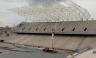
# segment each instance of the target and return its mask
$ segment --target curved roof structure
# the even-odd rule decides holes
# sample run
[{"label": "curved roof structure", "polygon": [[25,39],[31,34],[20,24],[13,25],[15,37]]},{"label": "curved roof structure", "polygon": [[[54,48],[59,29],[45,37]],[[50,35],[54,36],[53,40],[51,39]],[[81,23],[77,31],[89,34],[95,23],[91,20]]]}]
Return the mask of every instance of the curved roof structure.
[{"label": "curved roof structure", "polygon": [[18,14],[19,15],[20,15],[28,19],[32,19],[33,22],[54,22],[69,21],[76,21],[89,20],[90,19],[90,15],[87,10],[77,5],[71,1],[69,2],[62,2],[64,3],[68,6],[63,5],[58,2],[57,2],[52,5],[47,5],[47,7],[30,7],[24,6],[26,7],[17,8],[9,9],[12,11]]}]

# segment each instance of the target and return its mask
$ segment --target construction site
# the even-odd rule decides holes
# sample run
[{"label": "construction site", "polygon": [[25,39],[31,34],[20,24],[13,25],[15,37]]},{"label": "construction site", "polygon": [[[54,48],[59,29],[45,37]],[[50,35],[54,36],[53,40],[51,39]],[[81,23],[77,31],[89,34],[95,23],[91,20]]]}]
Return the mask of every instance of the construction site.
[{"label": "construction site", "polygon": [[[26,51],[31,53],[31,51],[34,55],[29,54],[31,58],[47,58],[46,56],[48,55],[49,58],[96,58],[95,53],[92,53],[95,51],[96,47],[95,44],[96,46],[96,20],[93,20],[90,15],[88,11],[85,9],[79,6],[73,2],[72,1],[68,2],[64,2],[67,6],[60,4],[56,1],[55,1],[54,5],[49,5],[46,7],[27,7],[27,6],[25,7],[9,9],[9,10],[14,12],[14,13],[22,16],[28,19],[30,19],[33,21],[31,22],[27,22],[25,19],[25,21],[20,23],[12,28],[7,30],[1,29],[0,34],[0,39],[1,43],[0,47],[2,48],[2,47],[7,50],[17,51],[26,52]],[[36,52],[34,53],[32,52],[33,49]],[[18,57],[20,58],[20,57],[22,58],[22,56]],[[48,51],[49,53],[46,52]],[[52,53],[49,52],[51,51]],[[28,56],[27,53],[26,55]],[[15,53],[14,51],[13,53]],[[8,55],[10,55],[9,53]],[[5,57],[7,57],[6,55]],[[3,58],[2,56],[1,58]],[[3,46],[4,45],[6,46]],[[42,51],[44,52],[41,52]]]}]

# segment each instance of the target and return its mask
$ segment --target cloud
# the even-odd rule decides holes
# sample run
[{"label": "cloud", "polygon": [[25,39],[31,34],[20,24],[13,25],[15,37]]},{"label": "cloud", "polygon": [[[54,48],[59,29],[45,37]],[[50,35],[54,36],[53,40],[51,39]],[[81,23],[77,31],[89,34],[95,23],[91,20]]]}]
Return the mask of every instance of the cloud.
[{"label": "cloud", "polygon": [[[29,6],[39,5],[43,4],[41,5],[50,4],[51,4],[55,2],[55,0],[34,0],[28,0],[29,4]],[[59,2],[63,0],[56,0],[57,1]]]},{"label": "cloud", "polygon": [[[0,26],[8,26],[6,25],[11,26],[13,26],[15,23],[17,25],[18,24],[26,19],[27,18],[25,18],[13,13],[7,9],[18,7],[27,6],[28,6],[28,3],[26,2],[27,1],[23,2],[19,0],[0,0]],[[23,1],[24,1],[24,0],[23,0]]]},{"label": "cloud", "polygon": [[3,22],[7,22],[7,21],[3,19],[5,18],[0,18],[0,22],[3,23]]},{"label": "cloud", "polygon": [[0,0],[0,1],[7,2],[22,2],[22,3],[27,1],[25,0]]},{"label": "cloud", "polygon": [[84,8],[87,9],[90,14],[92,18],[96,19],[96,15],[95,17],[96,13],[95,15],[96,11],[96,6],[95,8],[96,4],[96,2],[95,4],[96,0],[71,0],[74,2]]},{"label": "cloud", "polygon": [[0,18],[0,26],[2,27],[7,25],[5,24],[9,22],[8,21],[4,19],[7,19],[5,18]]},{"label": "cloud", "polygon": [[[16,25],[19,24],[20,22],[25,21],[26,18],[23,17],[20,17],[19,15],[16,15],[16,14],[6,15],[6,16],[2,16],[2,17],[0,17],[0,26],[6,26],[7,25],[11,27],[14,26],[14,23]],[[12,16],[13,15],[13,16]]]}]

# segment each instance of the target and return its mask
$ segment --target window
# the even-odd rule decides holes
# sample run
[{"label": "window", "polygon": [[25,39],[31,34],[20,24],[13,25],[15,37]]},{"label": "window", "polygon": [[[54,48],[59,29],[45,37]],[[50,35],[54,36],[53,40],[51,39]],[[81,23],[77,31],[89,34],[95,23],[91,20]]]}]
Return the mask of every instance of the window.
[{"label": "window", "polygon": [[74,31],[76,29],[74,28],[71,30]]},{"label": "window", "polygon": [[62,30],[63,32],[65,28],[63,28]]},{"label": "window", "polygon": [[24,30],[26,28],[24,27],[22,30]]},{"label": "window", "polygon": [[87,26],[84,30],[85,32],[87,30]]},{"label": "window", "polygon": [[31,29],[32,28],[28,29],[31,30]]},{"label": "window", "polygon": [[46,29],[45,27],[43,31],[47,30]]},{"label": "window", "polygon": [[39,28],[36,29],[36,30],[37,31]]},{"label": "window", "polygon": [[54,31],[54,29],[51,30]]}]

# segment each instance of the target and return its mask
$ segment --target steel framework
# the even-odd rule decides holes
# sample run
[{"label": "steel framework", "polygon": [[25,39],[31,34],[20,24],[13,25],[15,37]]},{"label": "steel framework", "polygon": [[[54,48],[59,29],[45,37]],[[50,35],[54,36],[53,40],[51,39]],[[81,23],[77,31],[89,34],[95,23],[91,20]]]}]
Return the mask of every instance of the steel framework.
[{"label": "steel framework", "polygon": [[37,6],[33,7],[30,7],[26,6],[18,8],[8,9],[10,10],[17,14],[22,16],[28,19],[32,19],[33,22],[54,22],[69,21],[79,21],[86,20],[90,20],[90,16],[91,17],[87,10],[79,6],[71,1],[67,2],[61,1],[63,2],[68,6],[63,5],[56,1],[55,2],[53,5],[47,5],[47,7],[37,7],[39,6],[35,7]]}]

